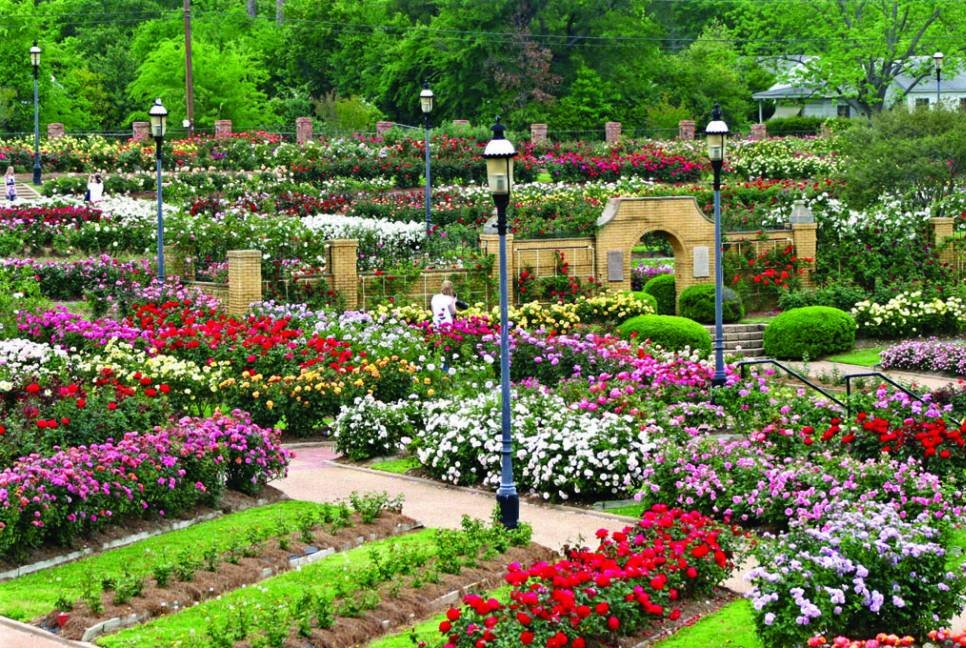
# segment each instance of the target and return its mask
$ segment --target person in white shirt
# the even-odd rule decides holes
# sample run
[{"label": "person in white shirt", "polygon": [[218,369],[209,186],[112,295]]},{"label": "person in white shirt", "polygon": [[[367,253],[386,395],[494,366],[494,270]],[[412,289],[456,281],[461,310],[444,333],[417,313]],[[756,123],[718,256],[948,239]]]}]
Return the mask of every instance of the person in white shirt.
[{"label": "person in white shirt", "polygon": [[433,321],[434,325],[439,326],[445,324],[452,324],[455,318],[457,306],[453,285],[451,281],[445,280],[441,286],[440,292],[432,297],[431,302],[431,306]]},{"label": "person in white shirt", "polygon": [[104,185],[100,174],[97,173],[90,177],[87,187],[87,201],[96,205],[102,200],[104,191]]}]

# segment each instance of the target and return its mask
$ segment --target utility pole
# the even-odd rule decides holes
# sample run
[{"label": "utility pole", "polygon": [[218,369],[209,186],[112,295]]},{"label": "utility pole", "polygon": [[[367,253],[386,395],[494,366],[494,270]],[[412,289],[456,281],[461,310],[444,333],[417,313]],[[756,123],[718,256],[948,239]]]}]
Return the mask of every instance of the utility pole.
[{"label": "utility pole", "polygon": [[193,80],[192,68],[191,33],[191,0],[183,0],[184,14],[185,50],[185,70],[187,126],[189,130],[189,135],[194,135],[195,126],[194,113]]}]

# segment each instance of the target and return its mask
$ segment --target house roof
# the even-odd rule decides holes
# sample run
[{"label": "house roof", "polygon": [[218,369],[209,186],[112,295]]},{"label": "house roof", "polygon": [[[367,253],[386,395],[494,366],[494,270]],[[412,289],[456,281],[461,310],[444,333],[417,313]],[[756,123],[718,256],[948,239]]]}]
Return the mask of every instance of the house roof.
[{"label": "house roof", "polygon": [[823,93],[819,90],[814,88],[801,86],[800,87],[785,85],[776,85],[767,90],[752,94],[753,99],[757,100],[776,99],[786,99],[823,98]]}]

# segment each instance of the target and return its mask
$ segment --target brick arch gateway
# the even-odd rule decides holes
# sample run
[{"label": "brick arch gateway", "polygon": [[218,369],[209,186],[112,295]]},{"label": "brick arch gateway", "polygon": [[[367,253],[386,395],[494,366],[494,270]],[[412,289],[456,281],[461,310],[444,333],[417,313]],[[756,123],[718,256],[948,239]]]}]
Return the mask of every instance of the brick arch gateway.
[{"label": "brick arch gateway", "polygon": [[[675,283],[677,295],[690,286],[702,283],[713,283],[715,258],[714,223],[699,207],[693,195],[672,197],[610,198],[597,222],[595,242],[596,267],[602,285],[615,290],[631,290],[631,250],[646,233],[665,232],[675,255]],[[799,256],[815,258],[817,226],[813,223],[791,224],[791,229],[782,231],[794,244]],[[729,241],[754,240],[759,232],[728,232],[725,238]],[[806,274],[803,284],[810,285],[810,277]]]}]

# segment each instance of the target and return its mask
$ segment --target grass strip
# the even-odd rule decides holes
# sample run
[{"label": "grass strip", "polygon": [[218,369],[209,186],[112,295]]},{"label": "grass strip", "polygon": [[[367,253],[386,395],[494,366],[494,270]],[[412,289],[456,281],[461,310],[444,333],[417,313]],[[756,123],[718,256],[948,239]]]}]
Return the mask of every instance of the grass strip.
[{"label": "grass strip", "polygon": [[[368,648],[413,648],[423,642],[430,646],[437,645],[443,637],[439,631],[439,625],[445,618],[445,610],[435,616],[393,634],[384,636],[374,640],[368,644]],[[505,604],[508,600],[512,588],[507,585],[480,595],[486,598],[494,598]]]},{"label": "grass strip", "polygon": [[425,529],[417,532],[370,542],[351,550],[331,555],[298,571],[291,571],[230,592],[174,614],[163,616],[144,624],[95,640],[98,645],[113,648],[137,648],[145,646],[185,646],[203,641],[208,625],[229,620],[236,606],[248,605],[255,601],[266,607],[281,599],[294,600],[307,590],[331,594],[336,591],[337,583],[346,576],[348,570],[364,569],[371,564],[371,552],[375,549],[387,549],[394,546],[433,550],[435,530]]},{"label": "grass strip", "polygon": [[316,513],[322,509],[322,505],[306,501],[290,500],[233,513],[180,530],[149,538],[132,544],[28,575],[0,584],[0,615],[27,622],[53,610],[57,599],[63,596],[72,601],[79,599],[84,591],[84,583],[92,577],[97,578],[120,574],[126,569],[148,574],[152,566],[166,557],[170,559],[182,549],[199,553],[213,544],[222,544],[227,548],[233,538],[244,537],[249,530],[269,528],[281,519],[293,526],[298,516],[307,512]]},{"label": "grass strip", "polygon": [[604,512],[612,514],[625,516],[640,519],[646,507],[642,504],[631,504],[614,508],[604,509]]},{"label": "grass strip", "polygon": [[763,648],[763,644],[757,636],[755,629],[752,606],[748,600],[742,599],[727,604],[716,612],[701,619],[692,626],[683,628],[670,637],[655,644],[655,648],[694,648],[698,646],[713,646],[723,648]]},{"label": "grass strip", "polygon": [[405,457],[401,458],[385,460],[371,463],[367,467],[371,469],[396,474],[404,474],[420,465],[418,461],[415,457]]},{"label": "grass strip", "polygon": [[872,348],[865,348],[855,349],[849,352],[835,355],[827,357],[826,360],[848,364],[867,367],[873,367],[880,363],[880,354],[882,349],[877,346]]}]

